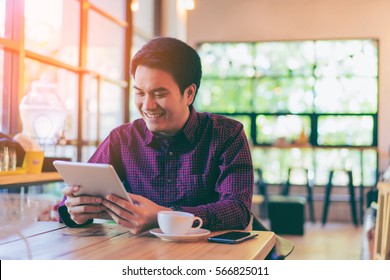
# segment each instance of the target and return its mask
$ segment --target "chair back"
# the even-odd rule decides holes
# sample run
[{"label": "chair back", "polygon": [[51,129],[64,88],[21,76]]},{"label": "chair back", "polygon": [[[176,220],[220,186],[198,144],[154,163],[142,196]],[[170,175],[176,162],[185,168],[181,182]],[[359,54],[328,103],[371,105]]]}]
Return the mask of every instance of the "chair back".
[{"label": "chair back", "polygon": [[390,183],[379,182],[378,185],[378,207],[376,221],[375,232],[374,251],[373,258],[379,260],[390,260]]}]

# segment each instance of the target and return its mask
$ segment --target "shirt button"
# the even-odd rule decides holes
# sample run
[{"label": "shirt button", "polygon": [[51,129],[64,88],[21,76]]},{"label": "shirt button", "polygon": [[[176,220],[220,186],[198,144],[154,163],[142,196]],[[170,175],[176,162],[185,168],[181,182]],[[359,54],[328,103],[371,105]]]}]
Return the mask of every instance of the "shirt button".
[{"label": "shirt button", "polygon": [[167,180],[169,184],[170,183],[172,182],[172,179],[169,179]]},{"label": "shirt button", "polygon": [[169,152],[169,155],[172,156],[173,154],[173,152]]}]

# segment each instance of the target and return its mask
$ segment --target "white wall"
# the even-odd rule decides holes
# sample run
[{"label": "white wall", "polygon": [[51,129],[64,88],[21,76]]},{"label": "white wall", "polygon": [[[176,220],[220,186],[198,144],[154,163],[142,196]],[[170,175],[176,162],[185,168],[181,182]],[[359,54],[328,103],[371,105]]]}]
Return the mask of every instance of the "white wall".
[{"label": "white wall", "polygon": [[186,41],[186,35],[187,15],[186,11],[180,8],[179,1],[181,0],[162,0],[162,36],[174,37]]},{"label": "white wall", "polygon": [[388,152],[390,145],[390,0],[238,0],[197,0],[196,10],[188,12],[187,27],[187,41],[194,46],[199,42],[210,41],[263,41],[317,39],[339,39],[372,38],[379,39],[379,136],[380,169],[387,167],[388,160]]}]

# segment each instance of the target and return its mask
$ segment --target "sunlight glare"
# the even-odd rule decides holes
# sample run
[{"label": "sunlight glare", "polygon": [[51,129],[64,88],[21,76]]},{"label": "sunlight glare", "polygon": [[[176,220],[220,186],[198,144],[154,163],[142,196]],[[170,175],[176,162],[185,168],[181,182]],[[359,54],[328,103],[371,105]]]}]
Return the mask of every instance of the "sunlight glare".
[{"label": "sunlight glare", "polygon": [[[25,1],[25,15],[26,19],[28,19],[43,23],[56,29],[59,29],[62,25],[62,14],[63,0],[31,0],[29,1]],[[50,10],[50,13],[46,12]]]},{"label": "sunlight glare", "polygon": [[5,0],[0,0],[0,37],[4,37],[5,31]]}]

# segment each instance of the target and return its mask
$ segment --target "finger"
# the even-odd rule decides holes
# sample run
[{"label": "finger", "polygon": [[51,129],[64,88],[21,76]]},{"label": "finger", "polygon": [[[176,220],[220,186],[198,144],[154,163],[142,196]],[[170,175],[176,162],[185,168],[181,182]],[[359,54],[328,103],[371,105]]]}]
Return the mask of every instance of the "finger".
[{"label": "finger", "polygon": [[103,217],[106,215],[105,208],[104,206],[100,205],[101,206],[89,205],[81,205],[83,206],[69,207],[67,209],[72,220],[76,222],[78,224],[82,224],[86,222],[87,220],[97,218]]},{"label": "finger", "polygon": [[66,196],[70,197],[73,196],[73,190],[72,192],[73,187],[71,186],[67,186],[62,189],[62,193]]},{"label": "finger", "polygon": [[78,192],[80,189],[80,187],[76,185],[69,185],[67,186],[62,189],[62,193],[66,196],[70,197],[74,196],[74,193]]},{"label": "finger", "polygon": [[130,203],[123,200],[119,198],[115,197],[114,199],[110,200],[104,200],[102,204],[108,209],[110,210],[118,216],[124,219],[128,220],[133,218],[133,213],[128,209],[127,208]]},{"label": "finger", "polygon": [[138,207],[128,201],[116,196],[112,195],[108,195],[106,200],[103,201],[103,205],[107,207],[106,211],[116,223],[123,226],[128,227],[130,232],[134,234],[138,234],[138,233],[142,232],[142,226],[139,222],[139,216],[134,215],[133,211],[137,210]]},{"label": "finger", "polygon": [[104,213],[102,212],[98,213],[89,213],[74,215],[70,215],[71,219],[76,223],[79,224],[83,224],[89,220],[92,219],[99,218],[104,216]]},{"label": "finger", "polygon": [[132,209],[133,211],[135,207],[134,206],[132,203],[117,196],[110,194],[106,196],[106,201],[108,201],[119,206],[124,209],[128,210],[128,211],[132,212]]},{"label": "finger", "polygon": [[131,233],[135,234],[138,232],[137,227],[138,227],[136,222],[133,220],[126,220],[119,216],[114,212],[110,209],[106,209],[106,211],[115,222],[120,225],[127,227]]},{"label": "finger", "polygon": [[78,215],[87,214],[104,212],[106,209],[104,206],[100,205],[78,205],[80,206],[70,207],[68,208],[68,212],[72,215]]},{"label": "finger", "polygon": [[119,216],[113,211],[112,210],[107,208],[106,211],[111,218],[118,224],[120,224],[127,227],[131,227],[132,228],[137,226],[136,222],[132,220],[128,220],[123,218],[124,217]]},{"label": "finger", "polygon": [[103,200],[103,199],[99,197],[89,196],[81,196],[77,197],[74,197],[73,200],[79,205],[96,204],[102,204]]},{"label": "finger", "polygon": [[65,200],[65,205],[68,207],[74,207],[80,205],[90,205],[88,204],[94,205],[98,205],[102,204],[103,200],[102,198],[89,196],[81,196],[77,197],[68,197],[66,201]]}]

